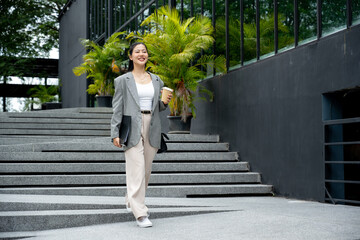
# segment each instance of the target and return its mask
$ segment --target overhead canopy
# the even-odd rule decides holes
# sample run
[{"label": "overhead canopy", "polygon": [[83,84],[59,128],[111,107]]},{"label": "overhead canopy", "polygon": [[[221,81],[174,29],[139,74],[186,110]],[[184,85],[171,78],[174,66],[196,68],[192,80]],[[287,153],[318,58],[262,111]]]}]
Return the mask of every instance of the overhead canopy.
[{"label": "overhead canopy", "polygon": [[[0,76],[25,77],[30,77],[53,78],[58,78],[58,59],[27,58],[22,58],[8,57],[0,56]],[[12,84],[0,84],[0,97],[30,97],[28,90],[38,85]]]},{"label": "overhead canopy", "polygon": [[20,58],[12,57],[0,56],[0,76],[10,76],[17,77],[15,76],[21,77],[19,76],[26,77],[37,77],[54,78],[58,78],[58,59],[31,58]]},{"label": "overhead canopy", "polygon": [[[39,85],[34,85],[16,84],[0,84],[0,96],[3,97],[23,97],[28,98],[26,97],[31,97],[31,95],[29,92],[30,89],[35,87]],[[50,87],[53,85],[49,85],[46,87]]]}]

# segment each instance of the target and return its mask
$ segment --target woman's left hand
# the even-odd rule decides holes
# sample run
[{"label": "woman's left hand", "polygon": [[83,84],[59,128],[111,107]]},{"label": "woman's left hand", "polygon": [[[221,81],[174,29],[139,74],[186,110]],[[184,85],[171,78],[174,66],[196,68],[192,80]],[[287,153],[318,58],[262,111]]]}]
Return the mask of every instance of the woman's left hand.
[{"label": "woman's left hand", "polygon": [[[167,101],[165,102],[162,102],[167,105],[171,100],[172,96],[173,96],[172,93],[169,93],[168,98],[167,96]],[[164,90],[161,90],[161,94],[163,91]]]}]

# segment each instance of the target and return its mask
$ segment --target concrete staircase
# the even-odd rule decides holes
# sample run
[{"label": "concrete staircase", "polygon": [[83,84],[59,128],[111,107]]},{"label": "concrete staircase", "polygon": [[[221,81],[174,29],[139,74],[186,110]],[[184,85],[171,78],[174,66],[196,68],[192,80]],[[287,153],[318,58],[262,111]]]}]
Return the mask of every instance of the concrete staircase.
[{"label": "concrete staircase", "polygon": [[0,113],[0,145],[6,145],[32,143],[62,141],[67,140],[100,137],[106,137],[110,135],[110,121],[112,113],[112,110],[108,108],[72,108],[70,109],[64,109],[40,111],[16,113]]},{"label": "concrete staircase", "polygon": [[[102,108],[79,108],[75,109],[52,110],[24,113],[1,113],[0,118],[0,195],[12,199],[39,196],[44,196],[62,199],[69,197],[84,197],[88,196],[97,197],[115,197],[124,196],[126,192],[125,179],[125,165],[124,154],[122,150],[113,146],[109,138],[110,132],[109,126],[112,113],[110,109]],[[220,142],[219,135],[211,135],[176,134],[169,135],[168,152],[156,156],[154,161],[152,175],[147,193],[147,197],[196,197],[209,196],[272,195],[272,186],[261,184],[261,177],[259,173],[251,172],[248,162],[240,162],[237,153],[229,151],[229,144]],[[40,216],[33,209],[43,210],[44,206],[49,206],[49,201],[36,204],[25,201],[15,203],[10,201],[0,202],[0,222],[7,222],[0,231],[25,231],[44,229],[65,227],[69,224],[66,213],[57,211],[75,210],[82,211],[84,204],[79,203],[64,205],[58,204],[55,210],[51,208],[44,219],[50,219],[49,224],[43,223],[29,226],[29,219],[23,216]],[[95,204],[94,211],[108,219],[109,211],[114,213],[114,210],[104,209]],[[174,212],[185,212],[177,208],[161,211],[158,216],[166,216]],[[118,212],[119,216],[112,220],[118,222],[121,215],[125,214],[124,221],[129,218],[128,214]],[[78,221],[70,226],[81,226],[85,221]],[[64,220],[53,221],[61,215]],[[74,214],[69,212],[69,219]],[[26,223],[20,219],[27,219]]]}]

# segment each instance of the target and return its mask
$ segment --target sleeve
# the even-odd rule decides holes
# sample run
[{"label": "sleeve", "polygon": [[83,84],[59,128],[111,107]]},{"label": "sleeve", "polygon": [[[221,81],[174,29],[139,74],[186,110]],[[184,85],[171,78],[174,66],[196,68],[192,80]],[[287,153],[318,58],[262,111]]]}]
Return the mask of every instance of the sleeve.
[{"label": "sleeve", "polygon": [[118,137],[119,137],[119,128],[122,120],[123,112],[123,90],[121,82],[121,78],[117,78],[113,81],[115,81],[115,91],[112,102],[113,109],[113,113],[111,121],[111,139]]},{"label": "sleeve", "polygon": [[[159,110],[160,112],[166,110],[166,109],[168,105],[163,103],[160,98],[159,101]],[[159,78],[160,82],[160,92],[161,90],[164,86],[164,85],[163,81]]]}]

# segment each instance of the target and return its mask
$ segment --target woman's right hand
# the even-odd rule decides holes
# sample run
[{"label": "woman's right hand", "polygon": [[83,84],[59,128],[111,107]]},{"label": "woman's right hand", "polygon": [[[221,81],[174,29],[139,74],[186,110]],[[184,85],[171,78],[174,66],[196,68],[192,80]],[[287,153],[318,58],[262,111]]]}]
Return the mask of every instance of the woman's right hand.
[{"label": "woman's right hand", "polygon": [[121,148],[122,146],[120,142],[120,138],[116,137],[118,138],[114,138],[113,141],[114,146]]}]

